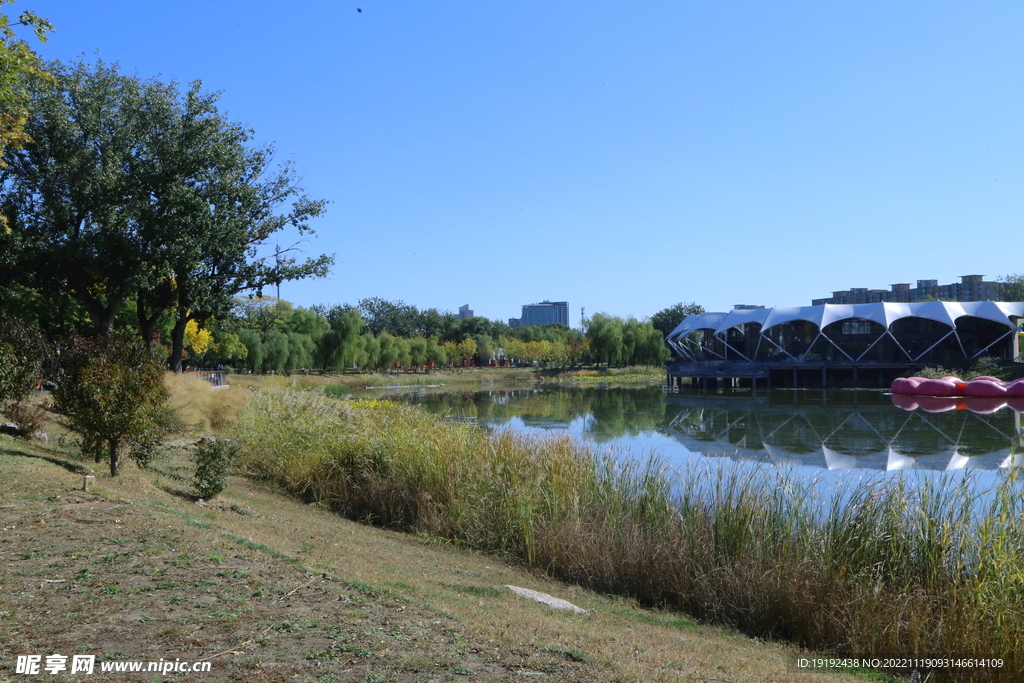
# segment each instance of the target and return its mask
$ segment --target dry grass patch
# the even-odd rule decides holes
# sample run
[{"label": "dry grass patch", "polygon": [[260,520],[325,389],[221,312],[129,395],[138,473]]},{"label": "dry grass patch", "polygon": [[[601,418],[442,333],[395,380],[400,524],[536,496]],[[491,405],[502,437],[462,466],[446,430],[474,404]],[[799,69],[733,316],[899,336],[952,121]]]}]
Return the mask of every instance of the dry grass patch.
[{"label": "dry grass patch", "polygon": [[215,388],[206,380],[195,374],[183,374],[166,373],[165,382],[170,394],[166,405],[178,423],[189,430],[202,432],[217,431],[237,420],[238,415],[248,398],[249,392],[244,387],[232,384],[222,388]]}]

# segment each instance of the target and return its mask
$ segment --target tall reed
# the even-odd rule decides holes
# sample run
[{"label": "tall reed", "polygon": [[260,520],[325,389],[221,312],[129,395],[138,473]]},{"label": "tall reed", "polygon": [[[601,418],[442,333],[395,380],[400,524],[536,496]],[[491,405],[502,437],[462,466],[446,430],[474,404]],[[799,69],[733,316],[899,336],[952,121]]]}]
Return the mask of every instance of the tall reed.
[{"label": "tall reed", "polygon": [[862,657],[1000,657],[1005,667],[940,671],[934,680],[1016,681],[1024,672],[1024,517],[1021,481],[1010,472],[993,491],[981,492],[976,478],[925,480],[915,483],[896,478],[829,484],[773,469],[699,465],[673,472],[658,458],[637,459],[601,450],[567,436],[535,437],[508,431],[491,432],[433,417],[418,408],[395,403],[337,401],[312,392],[258,391],[242,412],[236,430],[249,471],[275,479],[294,493],[322,503],[349,517],[454,540],[483,551],[505,553],[559,577],[600,590],[618,592],[766,637],[789,639],[811,648]]}]

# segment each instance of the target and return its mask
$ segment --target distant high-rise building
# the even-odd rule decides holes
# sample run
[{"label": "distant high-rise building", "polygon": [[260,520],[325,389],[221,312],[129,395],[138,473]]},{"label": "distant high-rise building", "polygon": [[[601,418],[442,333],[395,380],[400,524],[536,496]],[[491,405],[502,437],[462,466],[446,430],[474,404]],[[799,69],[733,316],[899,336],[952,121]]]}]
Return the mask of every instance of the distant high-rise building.
[{"label": "distant high-rise building", "polygon": [[568,302],[553,302],[545,300],[540,303],[536,303],[522,306],[522,317],[509,319],[510,327],[543,325],[553,323],[560,323],[568,326]]},{"label": "distant high-rise building", "polygon": [[458,317],[461,319],[474,316],[474,311],[470,309],[468,304],[460,306],[458,312]]}]

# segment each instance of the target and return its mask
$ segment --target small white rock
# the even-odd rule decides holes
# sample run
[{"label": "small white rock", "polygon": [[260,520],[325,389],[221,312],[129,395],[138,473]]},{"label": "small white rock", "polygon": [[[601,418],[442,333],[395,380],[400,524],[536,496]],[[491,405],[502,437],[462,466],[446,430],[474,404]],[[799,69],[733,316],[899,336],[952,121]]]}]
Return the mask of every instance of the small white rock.
[{"label": "small white rock", "polygon": [[551,596],[551,595],[533,590],[509,585],[504,586],[520,596],[535,600],[554,608],[566,610],[577,613],[587,613],[590,611],[581,608],[565,600]]}]

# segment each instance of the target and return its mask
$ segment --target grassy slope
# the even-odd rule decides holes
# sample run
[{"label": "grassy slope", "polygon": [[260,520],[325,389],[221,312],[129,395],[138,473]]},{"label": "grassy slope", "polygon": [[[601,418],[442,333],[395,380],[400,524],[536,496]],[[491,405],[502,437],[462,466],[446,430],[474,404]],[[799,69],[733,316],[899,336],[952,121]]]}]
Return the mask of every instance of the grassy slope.
[{"label": "grassy slope", "polygon": [[[195,503],[179,491],[183,483],[172,477],[140,471],[129,463],[116,481],[99,469],[95,491],[80,492],[82,462],[59,449],[0,436],[0,469],[5,477],[0,499],[0,680],[30,680],[12,673],[17,654],[90,653],[113,659],[212,659],[212,674],[175,674],[179,681],[366,681],[524,680],[567,681],[837,681],[866,679],[787,672],[788,646],[752,640],[732,632],[694,625],[680,615],[642,610],[629,600],[599,595],[532,575],[493,556],[477,555],[348,521],[239,478],[213,503]],[[510,594],[505,583],[548,592],[593,611],[585,616],[570,615]],[[160,463],[164,472],[182,471],[184,460]],[[157,677],[119,674],[117,680],[161,680]]]}]

